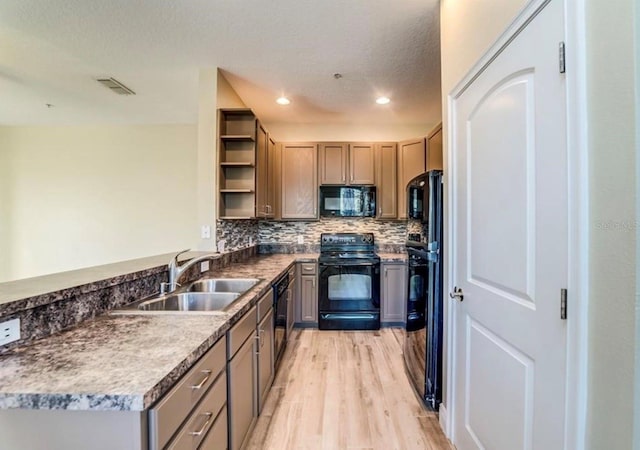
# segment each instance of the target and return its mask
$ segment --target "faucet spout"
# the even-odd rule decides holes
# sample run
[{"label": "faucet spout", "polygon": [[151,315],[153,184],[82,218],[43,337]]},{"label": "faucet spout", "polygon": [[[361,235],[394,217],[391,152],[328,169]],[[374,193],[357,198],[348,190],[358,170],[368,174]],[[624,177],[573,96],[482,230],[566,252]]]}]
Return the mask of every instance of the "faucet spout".
[{"label": "faucet spout", "polygon": [[176,254],[171,260],[168,265],[169,279],[168,285],[165,292],[173,292],[179,285],[179,280],[186,271],[193,266],[201,262],[214,257],[214,254],[208,254],[197,257],[185,262],[182,266],[178,266],[178,256],[191,250],[187,249]]}]

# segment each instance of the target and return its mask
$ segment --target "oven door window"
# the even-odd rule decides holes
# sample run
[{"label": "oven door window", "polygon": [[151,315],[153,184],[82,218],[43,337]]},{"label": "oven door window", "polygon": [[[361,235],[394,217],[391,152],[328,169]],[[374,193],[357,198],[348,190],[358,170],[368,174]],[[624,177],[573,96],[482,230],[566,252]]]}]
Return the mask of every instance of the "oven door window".
[{"label": "oven door window", "polygon": [[351,300],[370,299],[372,292],[372,280],[369,274],[340,273],[328,276],[328,295],[329,301]]},{"label": "oven door window", "polygon": [[321,268],[320,283],[320,309],[326,311],[370,311],[379,308],[379,269],[374,266],[329,266]]}]

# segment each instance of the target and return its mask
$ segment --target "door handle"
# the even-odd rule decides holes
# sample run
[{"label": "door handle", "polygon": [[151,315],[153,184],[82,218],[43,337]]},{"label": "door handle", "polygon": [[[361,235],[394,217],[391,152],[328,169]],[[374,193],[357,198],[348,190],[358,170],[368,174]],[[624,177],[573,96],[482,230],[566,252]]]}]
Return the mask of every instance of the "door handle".
[{"label": "door handle", "polygon": [[464,297],[462,289],[455,286],[453,292],[450,292],[449,295],[451,299],[457,299],[462,302],[464,299]]}]

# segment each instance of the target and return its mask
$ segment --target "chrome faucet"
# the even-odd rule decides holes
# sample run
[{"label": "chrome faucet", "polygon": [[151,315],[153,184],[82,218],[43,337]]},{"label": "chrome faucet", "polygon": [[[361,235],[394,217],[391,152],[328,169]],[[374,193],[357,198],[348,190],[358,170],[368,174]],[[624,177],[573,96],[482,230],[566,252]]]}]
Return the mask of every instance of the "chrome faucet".
[{"label": "chrome faucet", "polygon": [[182,266],[178,266],[178,258],[180,255],[190,251],[190,249],[186,249],[176,254],[171,260],[168,265],[169,279],[169,283],[161,283],[161,293],[172,292],[179,286],[180,277],[190,268],[194,265],[205,260],[214,258],[214,254],[208,254],[197,257],[185,262]]}]

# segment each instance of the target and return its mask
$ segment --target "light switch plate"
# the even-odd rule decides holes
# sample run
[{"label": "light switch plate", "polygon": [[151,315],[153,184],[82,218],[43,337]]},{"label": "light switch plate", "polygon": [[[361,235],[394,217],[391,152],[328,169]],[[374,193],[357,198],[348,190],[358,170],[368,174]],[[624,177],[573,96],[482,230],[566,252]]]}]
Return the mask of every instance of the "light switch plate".
[{"label": "light switch plate", "polygon": [[201,228],[201,238],[204,239],[210,239],[211,237],[211,227],[208,225],[202,225]]},{"label": "light switch plate", "polygon": [[5,345],[20,339],[20,319],[16,318],[5,322],[0,323],[0,346]]}]

